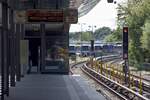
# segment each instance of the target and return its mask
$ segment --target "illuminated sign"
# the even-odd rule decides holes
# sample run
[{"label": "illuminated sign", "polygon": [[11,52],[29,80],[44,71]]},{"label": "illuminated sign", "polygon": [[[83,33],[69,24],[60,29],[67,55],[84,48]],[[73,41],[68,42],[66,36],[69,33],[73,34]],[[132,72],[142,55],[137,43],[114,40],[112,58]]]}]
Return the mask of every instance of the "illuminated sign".
[{"label": "illuminated sign", "polygon": [[72,24],[70,23],[77,23],[78,21],[78,13],[77,9],[65,9],[61,10],[55,9],[57,10],[40,9],[29,9],[31,10],[21,11],[15,11],[14,16],[15,23],[60,23],[64,22]]},{"label": "illuminated sign", "polygon": [[27,10],[26,14],[27,18],[27,22],[63,22],[64,21],[64,17],[63,10]]}]

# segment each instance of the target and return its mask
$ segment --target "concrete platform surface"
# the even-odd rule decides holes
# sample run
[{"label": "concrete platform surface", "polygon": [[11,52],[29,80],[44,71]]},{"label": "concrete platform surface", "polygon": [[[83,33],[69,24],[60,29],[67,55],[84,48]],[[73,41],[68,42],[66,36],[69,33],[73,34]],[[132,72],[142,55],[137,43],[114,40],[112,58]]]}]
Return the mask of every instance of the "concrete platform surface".
[{"label": "concrete platform surface", "polygon": [[11,87],[10,90],[10,96],[5,100],[105,100],[104,96],[103,96],[98,93],[86,83],[86,81],[79,76],[60,75],[46,75],[42,74],[44,75],[28,75],[23,78],[22,81],[17,83],[16,87]]}]

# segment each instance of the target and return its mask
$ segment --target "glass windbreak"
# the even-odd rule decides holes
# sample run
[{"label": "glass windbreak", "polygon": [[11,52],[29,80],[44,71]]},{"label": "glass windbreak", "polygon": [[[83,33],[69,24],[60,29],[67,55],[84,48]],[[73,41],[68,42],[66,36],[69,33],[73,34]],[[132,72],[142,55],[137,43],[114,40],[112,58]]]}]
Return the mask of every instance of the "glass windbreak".
[{"label": "glass windbreak", "polygon": [[60,72],[65,71],[67,70],[68,54],[68,50],[67,41],[66,43],[65,39],[56,39],[58,38],[52,39],[48,38],[46,41],[46,53],[45,57],[46,65],[45,70],[53,72],[52,71],[56,72],[54,71],[58,71]]}]

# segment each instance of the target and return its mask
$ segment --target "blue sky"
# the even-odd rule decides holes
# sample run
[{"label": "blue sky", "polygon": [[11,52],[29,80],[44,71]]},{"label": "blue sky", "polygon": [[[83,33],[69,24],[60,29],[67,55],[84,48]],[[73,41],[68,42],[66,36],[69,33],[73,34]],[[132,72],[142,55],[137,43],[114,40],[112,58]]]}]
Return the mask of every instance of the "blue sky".
[{"label": "blue sky", "polygon": [[[110,29],[115,29],[117,24],[116,22],[117,16],[117,8],[116,10],[117,4],[107,3],[107,0],[101,0],[88,14],[78,19],[78,23],[86,23],[86,25],[83,25],[83,31],[87,30],[88,28],[88,26],[95,26],[96,24],[96,28],[99,28],[105,26],[112,28]],[[70,30],[70,32],[74,32],[81,31],[81,26],[78,24],[72,24]],[[119,3],[122,1],[126,1],[124,0],[116,0],[118,4]]]}]

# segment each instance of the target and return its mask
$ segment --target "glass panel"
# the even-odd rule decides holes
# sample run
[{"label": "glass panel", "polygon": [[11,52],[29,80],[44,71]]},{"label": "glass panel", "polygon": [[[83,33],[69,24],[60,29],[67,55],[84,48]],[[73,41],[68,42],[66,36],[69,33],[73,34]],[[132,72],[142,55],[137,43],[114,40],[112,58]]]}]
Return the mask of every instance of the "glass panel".
[{"label": "glass panel", "polygon": [[60,39],[61,35],[60,37],[47,38],[46,43],[46,56],[45,54],[46,65],[45,70],[52,72],[62,72],[67,71],[68,54],[68,49],[67,42],[65,40],[67,39]]}]

